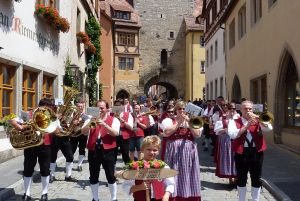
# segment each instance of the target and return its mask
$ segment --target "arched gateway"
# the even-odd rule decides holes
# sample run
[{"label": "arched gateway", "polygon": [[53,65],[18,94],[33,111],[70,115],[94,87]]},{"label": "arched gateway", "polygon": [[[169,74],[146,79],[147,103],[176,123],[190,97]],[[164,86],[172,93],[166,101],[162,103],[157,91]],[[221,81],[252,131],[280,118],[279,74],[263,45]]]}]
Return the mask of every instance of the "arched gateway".
[{"label": "arched gateway", "polygon": [[161,80],[159,76],[156,76],[152,78],[144,85],[144,93],[147,94],[148,94],[150,87],[154,85],[157,85],[165,87],[166,91],[163,94],[158,94],[159,97],[161,95],[161,97],[169,99],[175,98],[176,100],[178,97],[178,91],[174,85],[169,82],[162,80]]}]

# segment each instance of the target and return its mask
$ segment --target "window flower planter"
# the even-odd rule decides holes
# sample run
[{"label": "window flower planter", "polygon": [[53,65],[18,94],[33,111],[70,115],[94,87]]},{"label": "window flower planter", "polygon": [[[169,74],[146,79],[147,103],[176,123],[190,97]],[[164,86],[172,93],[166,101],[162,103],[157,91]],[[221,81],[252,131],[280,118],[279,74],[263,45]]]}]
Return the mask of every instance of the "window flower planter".
[{"label": "window flower planter", "polygon": [[57,30],[58,30],[65,33],[69,31],[70,27],[70,25],[67,19],[60,16],[59,13],[56,8],[46,6],[42,5],[36,5],[35,11],[34,13],[36,16],[41,18],[45,20],[46,21]]},{"label": "window flower planter", "polygon": [[96,48],[95,47],[91,42],[90,40],[89,42],[88,42],[84,45],[86,50],[91,53],[94,54],[96,53]]},{"label": "window flower planter", "polygon": [[86,44],[91,41],[90,40],[90,39],[88,35],[84,32],[78,32],[76,35],[77,39],[80,43]]}]

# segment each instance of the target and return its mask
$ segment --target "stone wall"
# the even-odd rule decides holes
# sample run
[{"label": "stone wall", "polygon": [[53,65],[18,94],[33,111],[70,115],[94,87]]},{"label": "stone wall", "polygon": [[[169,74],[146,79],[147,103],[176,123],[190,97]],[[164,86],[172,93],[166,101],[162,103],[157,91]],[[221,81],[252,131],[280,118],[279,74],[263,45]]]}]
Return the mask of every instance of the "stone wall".
[{"label": "stone wall", "polygon": [[[174,84],[174,86],[178,91],[178,95],[184,97],[185,71],[185,31],[184,16],[191,14],[192,10],[193,1],[189,0],[165,0],[161,1],[153,0],[136,0],[134,2],[135,8],[140,15],[141,23],[142,27],[140,31],[140,39],[139,43],[140,47],[140,88],[143,90],[145,85],[154,77],[158,76],[157,82],[166,82]],[[161,50],[166,49],[168,53],[168,60],[166,68],[162,70],[161,67]],[[170,38],[170,32],[174,32],[174,38]]]}]

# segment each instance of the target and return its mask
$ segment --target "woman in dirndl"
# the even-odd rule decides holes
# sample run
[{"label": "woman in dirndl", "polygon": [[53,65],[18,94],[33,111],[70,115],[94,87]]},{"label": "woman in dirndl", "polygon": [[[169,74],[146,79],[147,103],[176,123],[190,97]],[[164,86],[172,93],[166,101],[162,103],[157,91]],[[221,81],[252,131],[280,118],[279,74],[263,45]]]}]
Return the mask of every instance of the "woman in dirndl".
[{"label": "woman in dirndl", "polygon": [[228,121],[231,119],[237,119],[239,116],[235,109],[235,103],[231,103],[227,104],[226,103],[222,104],[223,113],[215,124],[214,129],[215,132],[218,137],[218,149],[216,164],[216,176],[220,177],[221,178],[229,178],[229,185],[233,187],[234,187],[236,175],[236,171],[234,159],[234,153],[232,150],[232,142],[228,134],[227,133]]},{"label": "woman in dirndl", "polygon": [[174,192],[171,196],[169,200],[172,201],[201,201],[201,196],[200,191],[201,187],[200,180],[200,168],[198,156],[197,145],[194,139],[200,137],[202,128],[193,128],[189,121],[189,117],[185,113],[185,104],[182,100],[176,103],[174,110],[176,115],[173,121],[163,121],[162,124],[165,124],[163,133],[164,137],[167,137],[167,142],[165,156],[165,161],[170,167],[170,168],[178,170],[179,174],[175,178],[175,187]]}]

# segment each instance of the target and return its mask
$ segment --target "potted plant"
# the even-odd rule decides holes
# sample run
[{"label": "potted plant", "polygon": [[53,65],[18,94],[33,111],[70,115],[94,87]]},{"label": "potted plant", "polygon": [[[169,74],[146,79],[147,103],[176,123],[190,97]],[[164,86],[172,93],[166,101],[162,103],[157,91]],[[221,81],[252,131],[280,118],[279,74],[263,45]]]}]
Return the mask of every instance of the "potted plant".
[{"label": "potted plant", "polygon": [[84,32],[78,32],[76,35],[77,38],[79,42],[85,44],[90,41],[90,39],[88,35]]}]

